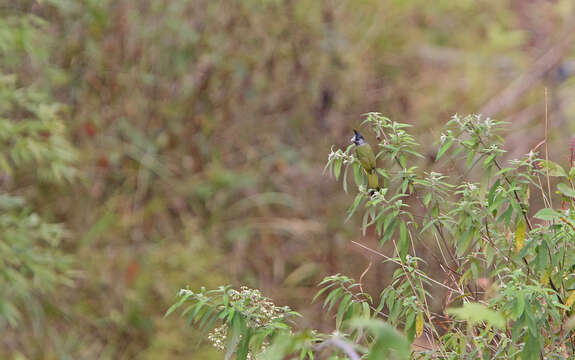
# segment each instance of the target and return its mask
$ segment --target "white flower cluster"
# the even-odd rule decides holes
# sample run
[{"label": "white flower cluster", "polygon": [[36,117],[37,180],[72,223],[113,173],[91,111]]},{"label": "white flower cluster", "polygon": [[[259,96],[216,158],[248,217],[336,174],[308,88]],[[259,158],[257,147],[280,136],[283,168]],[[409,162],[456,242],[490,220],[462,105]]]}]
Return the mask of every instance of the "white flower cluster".
[{"label": "white flower cluster", "polygon": [[469,190],[469,191],[473,192],[473,191],[477,190],[477,184],[476,184],[469,182],[467,183],[465,183],[465,185]]},{"label": "white flower cluster", "polygon": [[[492,127],[494,122],[490,117],[489,117],[484,120],[484,125],[487,131],[491,130]],[[478,120],[481,118],[481,115],[479,115]]]},{"label": "white flower cluster", "polygon": [[340,148],[336,151],[332,150],[334,149],[332,148],[329,155],[328,156],[328,162],[330,162],[334,160],[335,159],[343,159],[343,164],[353,163],[354,159],[354,157],[352,154],[348,154],[343,151]]},{"label": "white flower cluster", "polygon": [[451,117],[451,120],[455,121],[461,128],[463,125],[462,121],[461,120],[461,119],[457,113],[455,114]]},{"label": "white flower cluster", "polygon": [[289,307],[278,307],[269,299],[263,296],[261,292],[257,289],[251,289],[245,286],[242,286],[239,291],[233,289],[229,292],[232,304],[237,308],[248,313],[249,317],[248,326],[254,328],[265,326],[269,324],[274,320],[284,317],[290,311]]},{"label": "white flower cluster", "polygon": [[[228,292],[230,299],[230,306],[234,308],[245,316],[247,321],[247,326],[253,329],[261,328],[271,324],[275,320],[285,317],[292,310],[288,307],[278,307],[269,299],[262,295],[260,291],[256,289],[251,289],[243,285],[238,291],[233,289]],[[223,324],[217,327],[208,334],[208,339],[214,347],[220,350],[224,350],[226,341],[228,324]],[[255,355],[248,353],[248,359],[255,359]],[[262,351],[265,350],[266,344],[262,345]]]},{"label": "white flower cluster", "polygon": [[441,133],[440,139],[440,143],[443,145],[446,141],[450,135],[450,134]]},{"label": "white flower cluster", "polygon": [[[208,335],[208,339],[217,350],[224,351],[225,349],[225,341],[227,337],[227,326],[228,325],[224,324],[211,331]],[[249,352],[247,356],[247,360],[255,360],[256,356],[253,353]],[[267,348],[269,344],[263,344],[259,353],[263,353]]]},{"label": "white flower cluster", "polygon": [[218,327],[217,327],[210,332],[207,337],[208,339],[216,349],[221,350],[225,350],[225,346],[224,345],[227,335],[227,326],[228,325],[224,324]]},{"label": "white flower cluster", "polygon": [[432,187],[435,186],[437,186],[440,182],[445,176],[441,173],[431,171],[426,178],[426,180],[430,183]]}]

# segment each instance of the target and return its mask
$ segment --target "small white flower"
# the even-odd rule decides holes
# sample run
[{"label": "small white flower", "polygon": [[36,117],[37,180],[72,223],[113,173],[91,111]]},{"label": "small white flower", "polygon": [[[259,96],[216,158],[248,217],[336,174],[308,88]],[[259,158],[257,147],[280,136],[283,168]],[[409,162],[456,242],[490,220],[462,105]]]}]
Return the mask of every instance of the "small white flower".
[{"label": "small white flower", "polygon": [[182,295],[188,294],[192,295],[194,294],[191,290],[185,289],[180,289],[179,294],[179,296],[184,296]]}]

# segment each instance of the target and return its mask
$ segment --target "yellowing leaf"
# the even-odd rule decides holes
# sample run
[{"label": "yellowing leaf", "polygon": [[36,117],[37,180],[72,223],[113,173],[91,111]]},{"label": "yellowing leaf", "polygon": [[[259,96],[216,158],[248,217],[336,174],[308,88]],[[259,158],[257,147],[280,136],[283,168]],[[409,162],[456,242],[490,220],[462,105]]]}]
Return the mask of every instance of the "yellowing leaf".
[{"label": "yellowing leaf", "polygon": [[419,312],[416,319],[416,336],[419,337],[422,335],[424,327],[424,320],[423,313],[421,312]]},{"label": "yellowing leaf", "polygon": [[575,301],[575,290],[572,290],[569,296],[566,301],[565,305],[568,307],[571,307]]},{"label": "yellowing leaf", "polygon": [[550,276],[550,271],[546,269],[543,273],[540,280],[540,284],[543,286],[547,286],[549,284]]},{"label": "yellowing leaf", "polygon": [[526,225],[524,221],[520,221],[517,227],[515,234],[515,243],[517,252],[521,251],[524,245],[525,238],[526,232]]}]

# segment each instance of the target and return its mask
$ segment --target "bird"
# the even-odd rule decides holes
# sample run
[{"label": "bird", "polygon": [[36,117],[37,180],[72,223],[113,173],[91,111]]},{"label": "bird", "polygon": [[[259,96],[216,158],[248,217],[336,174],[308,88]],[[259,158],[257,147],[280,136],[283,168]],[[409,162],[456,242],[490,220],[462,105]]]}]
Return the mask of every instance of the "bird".
[{"label": "bird", "polygon": [[354,137],[350,141],[355,144],[354,151],[357,158],[364,171],[366,172],[368,179],[368,186],[370,190],[379,190],[378,179],[376,169],[376,158],[370,145],[366,141],[364,137],[357,130],[353,129],[354,133]]}]

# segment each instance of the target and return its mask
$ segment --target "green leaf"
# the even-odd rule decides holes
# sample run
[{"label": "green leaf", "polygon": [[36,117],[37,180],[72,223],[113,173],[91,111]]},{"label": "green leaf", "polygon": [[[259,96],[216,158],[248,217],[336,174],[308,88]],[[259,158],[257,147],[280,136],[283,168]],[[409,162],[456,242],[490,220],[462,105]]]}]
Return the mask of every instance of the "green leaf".
[{"label": "green leaf", "polygon": [[397,359],[409,359],[410,353],[409,343],[406,338],[399,333],[390,325],[380,320],[355,318],[349,322],[350,327],[355,328],[367,328],[375,338],[375,342],[369,352],[368,359],[373,360],[386,359],[392,351],[394,351]]},{"label": "green leaf", "polygon": [[390,214],[386,219],[386,223],[384,225],[385,230],[383,236],[380,240],[380,246],[383,246],[393,235],[397,226],[398,222],[397,217],[394,216]]},{"label": "green leaf", "polygon": [[516,320],[523,314],[525,307],[525,299],[522,293],[517,293],[513,305],[511,316]]},{"label": "green leaf", "polygon": [[473,229],[469,229],[459,236],[459,237],[456,250],[456,255],[460,256],[466,252],[471,243],[473,238],[474,238],[474,231]]},{"label": "green leaf", "polygon": [[237,350],[236,359],[234,360],[246,360],[249,352],[249,346],[251,338],[253,334],[253,332],[251,328],[246,328],[242,333],[241,340],[238,346]]},{"label": "green leaf", "polygon": [[550,208],[546,208],[539,210],[534,216],[535,218],[546,221],[550,221],[560,216],[560,214],[554,210]]},{"label": "green leaf", "polygon": [[323,307],[328,306],[328,312],[332,308],[335,303],[339,300],[344,290],[340,287],[331,292],[327,297],[324,302]]},{"label": "green leaf", "polygon": [[287,354],[293,346],[294,339],[291,335],[286,333],[282,333],[274,339],[272,345],[257,359],[270,360],[283,360]]},{"label": "green leaf", "polygon": [[498,155],[494,153],[488,156],[487,156],[483,163],[483,167],[488,167],[495,158]]},{"label": "green leaf", "polygon": [[339,329],[343,320],[345,314],[352,300],[352,295],[350,294],[346,294],[341,301],[338,307],[338,309],[336,317],[336,329]]},{"label": "green leaf", "polygon": [[164,316],[164,318],[168,316],[185,302],[189,297],[193,295],[193,293],[189,292],[186,293],[186,294],[181,297],[179,301],[172,305],[167,311]]},{"label": "green leaf", "polygon": [[345,220],[346,223],[353,215],[355,213],[363,198],[363,194],[362,193],[358,193],[355,198],[352,206],[349,211],[348,215]]},{"label": "green leaf", "polygon": [[[324,287],[319,291],[317,293],[312,300],[312,302],[314,302],[325,292],[332,287],[336,285],[335,281],[334,283],[333,281],[332,283]],[[329,280],[328,278],[324,278],[324,280],[318,285],[320,286],[328,282]]]},{"label": "green leaf", "polygon": [[231,318],[231,324],[228,328],[228,332],[226,344],[226,349],[225,360],[230,360],[235,352],[241,339],[242,334],[246,327],[245,322],[239,313]]},{"label": "green leaf", "polygon": [[453,308],[447,309],[447,313],[455,316],[462,320],[468,321],[472,324],[479,324],[483,322],[495,327],[500,328],[504,328],[506,322],[504,317],[498,312],[488,308],[482,304],[476,303],[466,303],[460,308]]},{"label": "green leaf", "polygon": [[338,178],[339,180],[339,176],[341,172],[341,169],[343,161],[339,159],[336,159],[334,163],[334,175],[337,181]]},{"label": "green leaf", "polygon": [[529,332],[527,336],[523,350],[521,354],[521,360],[536,360],[540,359],[540,346],[538,338],[534,336]]},{"label": "green leaf", "polygon": [[490,210],[492,210],[491,207],[493,205],[497,190],[499,188],[500,184],[500,179],[497,179],[493,185],[492,185],[488,194],[488,205],[490,208]]},{"label": "green leaf", "polygon": [[567,174],[563,168],[558,164],[552,161],[542,160],[540,164],[546,174],[547,174],[548,171],[549,176],[556,177],[567,176]]},{"label": "green leaf", "polygon": [[346,166],[344,171],[343,180],[343,189],[346,194],[348,193],[347,184],[348,171],[350,167],[348,166]]},{"label": "green leaf", "polygon": [[438,161],[447,150],[451,147],[453,143],[453,139],[448,139],[441,147],[436,157],[436,161]]},{"label": "green leaf", "polygon": [[359,164],[356,164],[354,161],[353,168],[354,181],[357,186],[358,186],[364,183],[363,178],[363,176],[364,172]]},{"label": "green leaf", "polygon": [[425,206],[429,206],[430,201],[431,202],[433,194],[430,192],[428,192],[425,196],[423,202]]},{"label": "green leaf", "polygon": [[575,190],[572,189],[569,185],[562,183],[561,183],[557,185],[557,187],[558,191],[565,196],[572,198],[575,198]]},{"label": "green leaf", "polygon": [[399,235],[398,248],[400,256],[404,261],[405,259],[409,249],[409,238],[405,222],[404,221],[400,221],[400,228]]}]

